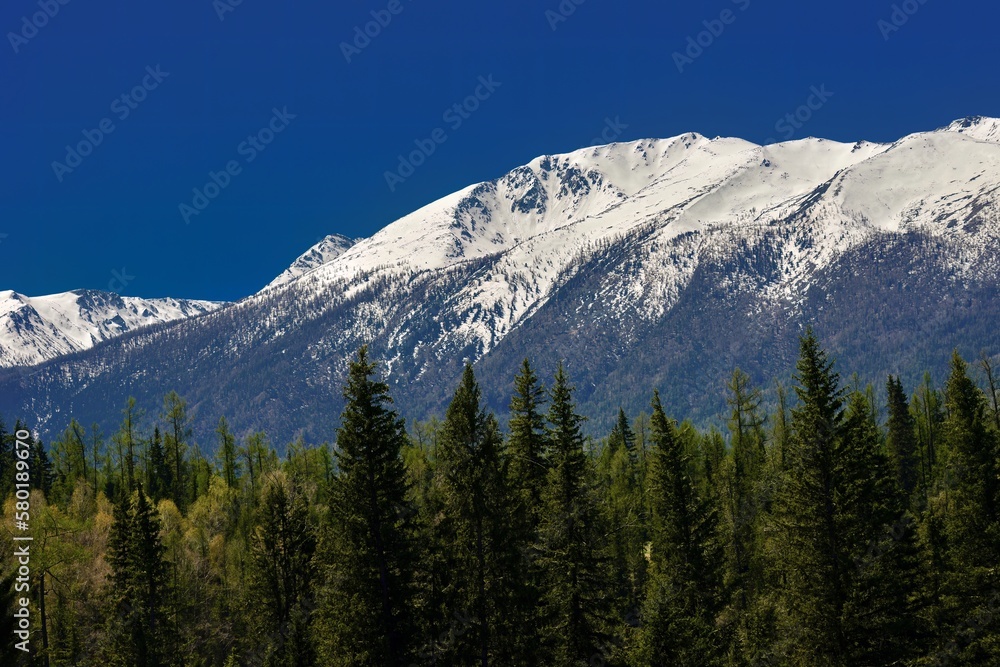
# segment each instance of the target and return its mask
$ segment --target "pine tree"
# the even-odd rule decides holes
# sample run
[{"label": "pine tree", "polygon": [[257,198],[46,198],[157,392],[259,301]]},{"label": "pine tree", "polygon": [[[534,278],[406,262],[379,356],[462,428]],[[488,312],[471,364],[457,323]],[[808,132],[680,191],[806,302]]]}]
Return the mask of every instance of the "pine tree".
[{"label": "pine tree", "polygon": [[149,447],[149,462],[147,472],[147,486],[151,498],[156,502],[167,496],[172,486],[172,471],[167,462],[159,426],[156,426]]},{"label": "pine tree", "polygon": [[652,496],[652,539],[650,549],[650,571],[642,619],[643,625],[635,652],[636,664],[660,667],[680,667],[720,664],[722,648],[714,630],[721,594],[721,555],[719,551],[717,512],[705,498],[699,497],[693,477],[691,455],[680,438],[674,421],[667,419],[657,391],[652,401],[651,436],[650,492]]},{"label": "pine tree", "polygon": [[110,664],[131,667],[154,667],[168,664],[169,657],[166,653],[170,635],[165,607],[168,596],[167,567],[164,558],[165,549],[160,540],[160,524],[154,508],[149,504],[140,482],[131,498],[125,498],[115,505],[114,518],[108,540],[108,560],[111,567],[111,616],[108,622],[109,645],[106,656]]},{"label": "pine tree", "polygon": [[898,482],[907,498],[912,495],[918,482],[918,472],[916,426],[901,382],[898,377],[889,376],[887,383],[887,395],[889,416],[888,421],[887,451],[892,462]]},{"label": "pine tree", "polygon": [[784,649],[791,665],[898,665],[910,659],[921,634],[917,625],[916,588],[919,571],[916,546],[916,526],[888,456],[883,449],[870,394],[853,391],[845,414],[838,376],[810,330],[802,340],[797,379],[800,404],[793,412],[793,433],[785,480],[777,500],[784,585]]},{"label": "pine tree", "polygon": [[611,578],[616,606],[615,612],[623,621],[634,622],[638,617],[640,599],[644,590],[646,570],[645,547],[648,537],[648,531],[635,438],[623,409],[619,408],[618,418],[600,455],[597,465],[602,484],[602,492],[609,531]]},{"label": "pine tree", "polygon": [[568,378],[560,363],[550,395],[549,428],[548,434],[550,467],[543,499],[538,562],[542,570],[545,625],[542,630],[547,657],[542,663],[556,667],[567,667],[601,660],[608,652],[608,587],[605,555],[602,551],[605,538],[588,459],[585,454],[581,425],[583,418],[576,411]]},{"label": "pine tree", "polygon": [[545,402],[545,391],[531,367],[529,360],[525,359],[514,382],[514,393],[510,405],[508,449],[510,460],[510,478],[513,492],[517,494],[522,502],[532,531],[536,530],[541,504],[542,493],[545,485],[548,467],[546,452],[545,419],[542,408]]},{"label": "pine tree", "polygon": [[921,576],[917,546],[916,521],[908,511],[908,498],[897,478],[897,467],[882,447],[882,439],[870,400],[858,390],[849,396],[842,433],[834,452],[835,521],[841,553],[836,556],[842,562],[853,561],[854,567],[842,567],[844,599],[840,612],[845,643],[843,659],[847,665],[884,665],[905,664],[914,657],[925,636],[918,622],[917,591]]},{"label": "pine tree", "polygon": [[368,360],[367,348],[362,347],[350,368],[344,395],[346,401],[337,438],[336,464],[339,470],[331,490],[331,520],[320,546],[318,558],[324,564],[322,597],[317,612],[317,640],[320,660],[327,665],[408,665],[413,650],[412,585],[410,573],[415,560],[407,482],[401,454],[406,438],[403,422],[392,408],[387,384],[374,378],[376,364]]},{"label": "pine tree", "polygon": [[951,373],[946,386],[947,415],[944,426],[944,436],[949,455],[949,471],[952,481],[949,509],[945,520],[951,570],[948,605],[958,645],[955,650],[963,664],[996,664],[1000,659],[1000,636],[994,631],[966,632],[970,620],[996,611],[997,593],[1000,589],[1000,511],[1000,445],[997,432],[991,428],[986,397],[968,375],[966,362],[956,352],[953,356]]},{"label": "pine tree", "polygon": [[530,364],[525,358],[514,381],[514,392],[510,404],[509,437],[507,443],[509,485],[513,502],[508,529],[510,547],[520,554],[520,574],[510,621],[518,629],[515,633],[513,655],[530,657],[537,649],[539,628],[541,575],[536,558],[535,546],[538,541],[539,526],[542,510],[542,499],[548,471],[547,445],[543,407],[546,401],[545,391]]},{"label": "pine tree", "polygon": [[507,485],[507,472],[498,422],[481,407],[480,390],[471,365],[466,365],[461,382],[448,408],[441,429],[438,457],[438,470],[444,513],[441,537],[447,540],[453,553],[455,569],[451,576],[448,609],[461,609],[474,618],[471,629],[455,641],[454,664],[510,664],[517,637],[510,623],[517,617],[513,612],[517,595],[515,583],[518,576],[521,555],[507,537],[507,527],[514,501]]},{"label": "pine tree", "polygon": [[843,428],[843,401],[838,376],[810,330],[801,340],[796,390],[800,404],[792,413],[792,433],[787,454],[785,480],[777,499],[782,549],[780,553],[785,577],[784,602],[786,609],[784,634],[792,665],[843,665],[846,648],[841,616],[845,593],[843,583],[845,564],[839,556],[842,551],[836,516],[835,450]]},{"label": "pine tree", "polygon": [[248,588],[253,616],[253,645],[259,651],[264,665],[276,667],[306,667],[315,663],[315,651],[312,642],[311,617],[315,605],[312,593],[315,577],[316,535],[305,498],[295,482],[287,482],[281,477],[274,477],[266,488],[260,508],[259,522],[252,538]]}]

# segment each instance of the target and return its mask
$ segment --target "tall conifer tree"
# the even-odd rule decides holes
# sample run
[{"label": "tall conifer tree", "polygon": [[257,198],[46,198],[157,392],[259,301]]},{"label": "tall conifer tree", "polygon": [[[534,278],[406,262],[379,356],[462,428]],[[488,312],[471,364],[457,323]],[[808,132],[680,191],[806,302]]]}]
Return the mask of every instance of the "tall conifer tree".
[{"label": "tall conifer tree", "polygon": [[660,667],[686,667],[718,665],[722,658],[722,645],[714,628],[721,600],[721,556],[718,539],[718,514],[705,498],[699,496],[693,476],[693,463],[673,420],[667,419],[657,391],[652,401],[650,484],[653,511],[650,553],[650,571],[642,620],[643,626],[635,652],[636,664]]},{"label": "tall conifer tree", "polygon": [[494,416],[482,409],[479,389],[471,365],[466,365],[461,382],[448,408],[441,430],[438,461],[444,518],[439,536],[449,541],[455,564],[446,595],[448,608],[462,610],[473,617],[472,627],[453,643],[453,665],[512,664],[511,650],[516,647],[516,632],[509,622],[517,617],[511,614],[517,595],[515,585],[520,575],[520,555],[507,536],[513,497],[507,486],[507,471],[498,424]]},{"label": "tall conifer tree", "polygon": [[907,499],[912,495],[917,485],[919,476],[917,454],[916,424],[910,410],[900,378],[889,376],[887,383],[888,421],[887,450],[899,484]]},{"label": "tall conifer tree", "polygon": [[1000,664],[1000,633],[985,627],[974,633],[967,631],[972,619],[983,619],[985,613],[995,617],[1000,588],[1000,445],[997,432],[992,426],[986,397],[969,376],[966,362],[955,351],[945,393],[947,416],[944,425],[944,437],[949,456],[950,500],[948,512],[945,520],[951,572],[947,601],[956,645],[948,650],[948,656],[957,657],[965,664]]},{"label": "tall conifer tree", "polygon": [[544,585],[543,598],[546,616],[543,634],[547,656],[543,664],[559,667],[570,667],[602,659],[608,652],[608,613],[610,606],[604,549],[605,533],[596,499],[590,463],[584,451],[584,440],[581,428],[583,417],[577,414],[568,377],[560,363],[551,392],[548,419],[549,458],[550,468],[543,498],[543,511],[540,527],[540,562]]},{"label": "tall conifer tree", "polygon": [[352,363],[344,390],[345,405],[338,434],[336,456],[339,472],[331,488],[331,518],[320,545],[319,560],[323,565],[321,602],[318,610],[317,637],[321,662],[330,665],[385,665],[391,667],[410,664],[413,646],[413,593],[410,573],[417,557],[414,549],[407,483],[401,453],[406,440],[404,424],[391,407],[388,385],[375,377],[376,363],[369,361],[367,349],[363,346]]},{"label": "tall conifer tree", "polygon": [[168,595],[167,567],[164,558],[165,549],[160,539],[160,522],[155,509],[150,504],[140,484],[130,498],[126,497],[115,504],[113,521],[108,540],[108,558],[111,569],[111,613],[108,630],[109,645],[107,655],[110,665],[126,667],[155,667],[168,664],[170,657],[166,650],[170,640],[170,631],[165,606]]}]

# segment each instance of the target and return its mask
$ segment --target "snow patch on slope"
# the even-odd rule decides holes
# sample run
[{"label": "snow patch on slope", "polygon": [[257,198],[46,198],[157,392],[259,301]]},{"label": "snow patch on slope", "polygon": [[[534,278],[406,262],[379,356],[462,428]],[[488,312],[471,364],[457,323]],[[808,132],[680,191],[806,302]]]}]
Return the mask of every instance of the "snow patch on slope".
[{"label": "snow patch on slope", "polygon": [[57,356],[90,348],[98,343],[139,327],[185,319],[213,311],[224,303],[166,298],[145,299],[92,290],[80,290],[38,297],[28,297],[7,289],[0,292],[0,367],[25,366],[37,364]]},{"label": "snow patch on slope", "polygon": [[338,257],[355,244],[357,240],[338,234],[333,234],[327,236],[296,259],[293,264],[264,288],[264,290],[286,284]]}]

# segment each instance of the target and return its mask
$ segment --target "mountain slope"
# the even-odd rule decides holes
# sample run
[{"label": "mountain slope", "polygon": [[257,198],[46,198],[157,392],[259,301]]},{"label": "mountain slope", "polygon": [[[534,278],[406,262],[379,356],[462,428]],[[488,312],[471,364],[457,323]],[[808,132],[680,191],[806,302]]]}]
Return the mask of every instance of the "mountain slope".
[{"label": "mountain slope", "polygon": [[94,345],[140,327],[194,317],[214,310],[223,304],[211,302],[167,298],[145,299],[92,290],[80,290],[38,297],[27,297],[9,290],[0,292],[0,367],[29,366],[69,353],[88,349]]},{"label": "mountain slope", "polygon": [[[658,385],[676,416],[711,420],[722,407],[709,402],[736,364],[762,382],[791,373],[796,338],[806,323],[814,324],[846,369],[881,384],[886,372],[901,372],[912,381],[921,370],[944,368],[950,350],[1000,349],[998,287],[1000,283],[1000,137],[995,119],[972,118],[888,144],[842,143],[812,138],[766,146],[697,134],[616,144],[538,158],[493,181],[476,184],[439,200],[307,268],[301,275],[203,318],[129,334],[85,353],[52,362],[31,373],[0,374],[0,412],[31,415],[45,429],[71,411],[88,421],[110,413],[130,392],[151,407],[171,388],[188,397],[203,433],[223,413],[242,429],[265,428],[281,443],[299,431],[316,440],[331,438],[340,408],[339,388],[349,356],[364,343],[389,364],[398,404],[409,417],[425,417],[443,407],[467,358],[478,364],[492,407],[504,411],[511,374],[522,357],[534,356],[547,376],[558,359],[565,359],[595,430],[622,405],[634,412],[646,405],[651,387]],[[912,348],[927,351],[919,369],[899,366]]]},{"label": "mountain slope", "polygon": [[266,289],[286,284],[340,256],[357,241],[338,234],[333,234],[325,237],[296,259],[291,266],[265,287]]}]

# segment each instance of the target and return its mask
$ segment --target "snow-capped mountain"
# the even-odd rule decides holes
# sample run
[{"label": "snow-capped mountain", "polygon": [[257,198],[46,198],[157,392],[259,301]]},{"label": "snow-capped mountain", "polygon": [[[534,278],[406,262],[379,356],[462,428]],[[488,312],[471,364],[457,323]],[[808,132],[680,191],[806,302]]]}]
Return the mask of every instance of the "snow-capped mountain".
[{"label": "snow-capped mountain", "polygon": [[354,244],[356,240],[337,234],[333,234],[325,237],[296,259],[292,265],[265,287],[267,289],[283,285],[333,260],[342,254]]},{"label": "snow-capped mountain", "polygon": [[813,138],[762,146],[747,141],[688,133],[671,138],[624,142],[538,158],[494,180],[469,186],[409,214],[367,239],[323,241],[267,289],[228,308],[173,326],[130,334],[69,362],[56,361],[30,377],[0,378],[0,412],[28,410],[45,422],[69,400],[91,420],[108,412],[107,397],[144,392],[150,405],[172,388],[196,402],[206,424],[223,414],[242,427],[331,438],[340,386],[348,358],[364,343],[389,366],[398,404],[409,417],[425,417],[447,401],[465,359],[475,362],[489,402],[503,411],[510,378],[522,357],[532,356],[545,375],[562,359],[576,382],[581,405],[593,415],[643,409],[654,385],[679,417],[711,417],[727,375],[738,365],[762,383],[791,371],[797,337],[805,323],[814,325],[848,369],[880,383],[888,372],[916,375],[946,365],[949,350],[1000,350],[1000,133],[997,119],[973,117],[889,143],[843,143]]},{"label": "snow-capped mountain", "polygon": [[147,299],[124,297],[114,293],[91,290],[80,290],[38,297],[30,297],[9,290],[0,292],[0,367],[29,366],[66,354],[87,349],[98,343],[143,326],[189,318],[212,311],[223,304],[204,301],[182,300],[169,298]]}]

